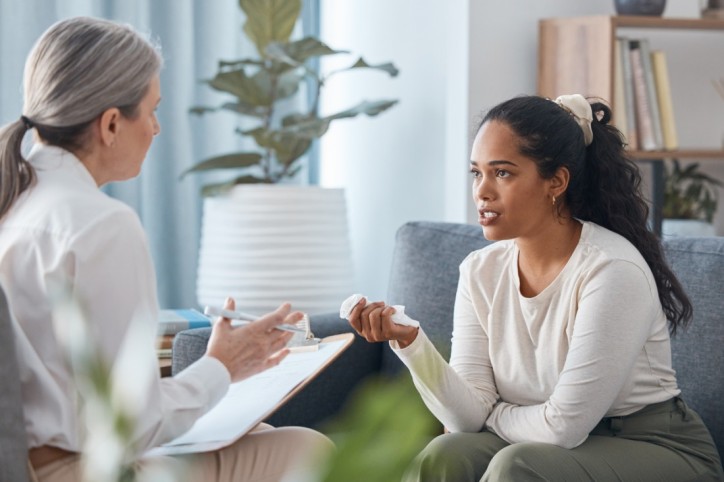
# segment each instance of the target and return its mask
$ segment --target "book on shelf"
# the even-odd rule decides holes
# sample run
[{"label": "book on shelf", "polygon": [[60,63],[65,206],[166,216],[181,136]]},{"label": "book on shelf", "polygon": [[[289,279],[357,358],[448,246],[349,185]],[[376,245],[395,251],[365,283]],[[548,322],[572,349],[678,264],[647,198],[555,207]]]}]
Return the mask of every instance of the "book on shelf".
[{"label": "book on shelf", "polygon": [[678,149],[678,138],[675,121],[666,57],[664,52],[660,50],[652,50],[651,57],[652,68],[654,76],[659,107],[663,141],[663,148],[667,150],[673,150]]},{"label": "book on shelf", "polygon": [[172,348],[158,348],[156,351],[158,359],[159,358],[165,359],[172,358]]},{"label": "book on shelf", "polygon": [[158,335],[174,335],[184,330],[196,328],[211,327],[211,320],[202,313],[194,309],[162,309],[159,314]]},{"label": "book on shelf", "polygon": [[638,136],[638,147],[642,150],[655,150],[661,147],[657,145],[654,130],[653,117],[651,105],[651,100],[648,95],[648,90],[642,56],[642,51],[639,40],[630,40],[630,55],[634,92],[634,103],[636,111],[636,124]]},{"label": "book on shelf", "polygon": [[156,343],[157,349],[168,349],[172,348],[174,338],[176,334],[167,334],[163,335],[158,335]]},{"label": "book on shelf", "polygon": [[633,73],[631,68],[630,51],[630,39],[623,37],[618,39],[618,46],[620,50],[620,63],[617,67],[621,69],[623,80],[623,94],[624,100],[623,107],[625,111],[626,123],[626,131],[623,131],[629,148],[633,150],[638,149],[638,143],[637,122],[635,105],[634,86]]},{"label": "book on shelf", "polygon": [[618,38],[616,41],[614,52],[614,84],[613,103],[614,107],[613,118],[613,122],[617,129],[626,136],[628,135],[627,113],[626,110],[627,105],[626,98],[624,91],[624,73],[621,67],[622,63],[621,56],[621,46],[623,39]]},{"label": "book on shelf", "polygon": [[647,97],[650,108],[654,141],[657,149],[661,149],[664,147],[662,137],[662,128],[660,120],[660,112],[651,60],[651,50],[648,39],[639,39],[639,45],[640,49],[644,75],[647,89]]}]

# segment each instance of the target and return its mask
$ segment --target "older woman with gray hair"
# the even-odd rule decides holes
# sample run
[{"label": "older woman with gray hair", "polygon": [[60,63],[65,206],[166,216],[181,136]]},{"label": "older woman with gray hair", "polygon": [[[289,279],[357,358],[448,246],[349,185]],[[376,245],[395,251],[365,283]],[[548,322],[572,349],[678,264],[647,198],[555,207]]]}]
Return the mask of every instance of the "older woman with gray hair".
[{"label": "older woman with gray hair", "polygon": [[[157,320],[156,279],[145,234],[134,210],[98,190],[100,185],[137,176],[153,138],[161,132],[155,113],[161,98],[159,76],[162,60],[157,48],[130,27],[98,19],[80,17],[57,22],[43,34],[28,57],[24,77],[24,106],[22,117],[0,129],[0,282],[8,295],[18,353],[31,468],[39,481],[80,480],[81,474],[80,453],[85,430],[76,410],[77,387],[53,323],[52,293],[55,286],[67,286],[88,320],[89,336],[110,367],[115,362],[132,319]],[[154,371],[146,403],[132,435],[134,445],[142,452],[181,435],[224,396],[231,382],[238,381],[278,364],[287,354],[288,332],[271,329],[279,324],[297,322],[303,316],[285,304],[249,326],[232,327],[226,318],[215,324],[205,357],[175,377],[161,380],[154,362],[154,340],[149,337],[137,348],[138,356],[149,359],[148,370]],[[194,455],[183,468],[189,480],[298,480],[307,455],[332,448],[331,442],[320,433],[301,427],[274,428],[263,424],[231,446],[215,452]],[[34,131],[36,141],[26,160],[21,153],[21,143],[28,130]],[[159,461],[175,468],[179,460],[167,457]],[[225,307],[233,309],[233,300],[228,299]],[[140,471],[146,462],[139,460]]]}]

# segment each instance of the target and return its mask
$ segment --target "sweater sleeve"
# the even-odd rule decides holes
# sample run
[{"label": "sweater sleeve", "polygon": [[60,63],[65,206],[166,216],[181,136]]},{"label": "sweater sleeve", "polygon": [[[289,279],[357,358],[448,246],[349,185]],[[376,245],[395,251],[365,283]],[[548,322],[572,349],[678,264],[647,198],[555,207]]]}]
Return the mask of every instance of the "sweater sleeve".
[{"label": "sweater sleeve", "polygon": [[134,352],[142,362],[138,367],[154,372],[138,379],[150,379],[144,406],[136,423],[134,438],[139,449],[144,450],[168,441],[189,429],[196,419],[206,412],[224,396],[230,384],[230,374],[219,361],[205,356],[174,378],[161,379],[155,353],[155,338],[158,315],[155,274],[144,232],[136,215],[131,210],[118,210],[108,214],[76,236],[69,251],[74,296],[82,306],[92,340],[110,367],[117,360],[132,320],[153,324],[153,329],[144,330],[143,339],[134,339]]},{"label": "sweater sleeve", "polygon": [[391,343],[392,348],[410,370],[415,384],[426,406],[447,429],[453,432],[479,432],[498,398],[487,348],[488,344],[487,337],[472,306],[465,268],[463,263],[455,303],[451,359],[449,365],[442,357],[421,329],[416,340],[404,349],[399,349],[395,343]]},{"label": "sweater sleeve", "polygon": [[627,261],[615,260],[602,265],[581,290],[569,350],[562,371],[551,395],[545,402],[537,405],[523,406],[502,402],[496,405],[486,422],[486,426],[511,444],[526,441],[549,443],[566,448],[579,446],[605,414],[623,387],[649,334],[652,322],[660,305],[656,289],[639,266]]}]

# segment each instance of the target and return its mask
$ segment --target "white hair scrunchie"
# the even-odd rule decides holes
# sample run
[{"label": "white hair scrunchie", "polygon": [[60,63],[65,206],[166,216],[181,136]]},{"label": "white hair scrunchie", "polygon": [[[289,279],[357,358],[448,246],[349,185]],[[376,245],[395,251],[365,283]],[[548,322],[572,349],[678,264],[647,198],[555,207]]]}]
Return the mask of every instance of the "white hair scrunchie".
[{"label": "white hair scrunchie", "polygon": [[573,94],[571,95],[562,95],[556,98],[554,102],[563,108],[571,114],[582,129],[584,136],[584,141],[586,146],[590,145],[593,139],[593,134],[591,125],[593,120],[593,115],[591,106],[587,100],[581,94]]}]

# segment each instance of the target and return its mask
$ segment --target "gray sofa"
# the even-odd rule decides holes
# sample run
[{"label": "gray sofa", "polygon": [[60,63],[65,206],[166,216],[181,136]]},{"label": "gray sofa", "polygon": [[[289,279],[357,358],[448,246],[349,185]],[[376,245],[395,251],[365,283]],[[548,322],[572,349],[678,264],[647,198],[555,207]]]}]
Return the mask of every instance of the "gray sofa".
[{"label": "gray sofa", "polygon": [[[704,419],[713,435],[724,461],[724,311],[724,237],[711,238],[672,238],[664,242],[667,259],[688,293],[694,306],[694,321],[690,328],[673,339],[673,362],[684,398]],[[404,225],[398,230],[391,270],[387,303],[406,305],[406,313],[418,320],[443,354],[448,355],[452,326],[452,313],[458,276],[458,265],[468,253],[487,244],[478,226],[450,223],[412,222]],[[386,344],[370,344],[358,337],[351,347],[328,369],[269,419],[270,424],[315,426],[338,411],[356,385],[364,378],[378,374],[395,374],[402,365]],[[176,336],[173,349],[173,372],[177,373],[204,353],[209,334],[209,329],[188,330]],[[322,336],[351,331],[347,322],[335,313],[311,317],[311,326],[316,335]]]}]

